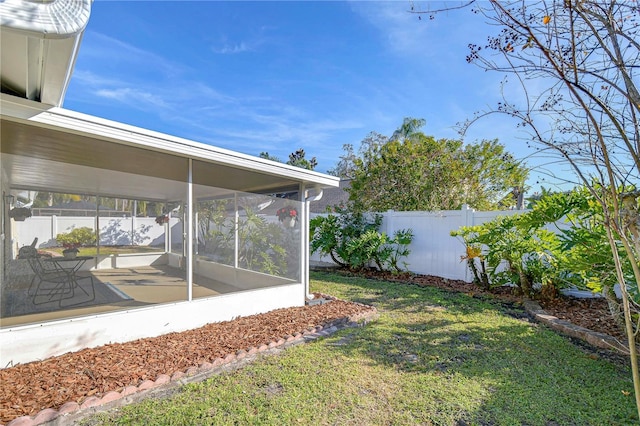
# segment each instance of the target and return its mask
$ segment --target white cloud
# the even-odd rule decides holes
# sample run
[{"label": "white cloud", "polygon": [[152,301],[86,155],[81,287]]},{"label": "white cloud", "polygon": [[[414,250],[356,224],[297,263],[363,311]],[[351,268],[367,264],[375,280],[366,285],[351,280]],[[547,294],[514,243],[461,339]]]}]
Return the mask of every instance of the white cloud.
[{"label": "white cloud", "polygon": [[176,63],[167,59],[162,56],[147,50],[136,47],[119,39],[97,32],[92,31],[85,35],[82,47],[82,55],[96,64],[106,60],[107,64],[112,63],[121,63],[123,62],[148,68],[151,63],[153,66],[153,70],[159,71],[167,75],[174,75],[182,73],[188,69],[185,65]]},{"label": "white cloud", "polygon": [[410,2],[351,2],[353,11],[364,18],[378,30],[388,47],[400,54],[428,54],[429,50],[425,48],[434,31],[434,26],[422,25],[417,16],[409,12]]},{"label": "white cloud", "polygon": [[226,44],[219,48],[212,48],[213,52],[219,54],[236,54],[249,51],[251,50],[245,42],[241,42],[237,44]]},{"label": "white cloud", "polygon": [[75,69],[73,75],[73,83],[78,83],[87,86],[95,87],[104,86],[111,86],[116,85],[121,83],[119,81],[112,78],[108,78],[103,75],[99,75],[92,71],[87,70],[83,69]]},{"label": "white cloud", "polygon": [[120,88],[118,89],[101,89],[94,92],[97,96],[122,102],[143,110],[150,108],[148,107],[169,109],[169,105],[162,97],[150,92],[143,91],[132,88]]}]

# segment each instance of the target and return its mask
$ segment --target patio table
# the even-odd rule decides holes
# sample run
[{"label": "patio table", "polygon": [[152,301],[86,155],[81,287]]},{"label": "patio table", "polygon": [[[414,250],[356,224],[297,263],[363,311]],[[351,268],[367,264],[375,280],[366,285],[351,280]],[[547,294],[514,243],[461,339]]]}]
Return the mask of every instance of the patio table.
[{"label": "patio table", "polygon": [[89,260],[94,258],[91,256],[77,256],[74,258],[69,258],[61,256],[55,256],[57,257],[43,258],[44,262],[50,262],[54,264],[55,268],[62,270],[73,275]]},{"label": "patio table", "polygon": [[[64,293],[70,292],[70,296],[62,298],[60,301],[74,297],[76,289],[80,289],[88,296],[90,296],[89,292],[83,288],[78,283],[78,273],[84,264],[89,260],[94,258],[91,256],[77,256],[74,258],[70,258],[59,256],[60,257],[42,258],[44,262],[52,264],[54,270],[58,272],[64,273],[67,278],[68,289],[64,290]],[[91,279],[91,283],[93,288],[93,278],[89,276],[90,277],[81,277]],[[95,290],[93,296],[95,298]]]}]

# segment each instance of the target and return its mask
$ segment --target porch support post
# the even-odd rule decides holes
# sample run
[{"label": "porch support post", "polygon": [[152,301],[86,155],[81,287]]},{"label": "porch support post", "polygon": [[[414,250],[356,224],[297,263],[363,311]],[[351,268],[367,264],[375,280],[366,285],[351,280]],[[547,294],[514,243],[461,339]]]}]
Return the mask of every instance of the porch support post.
[{"label": "porch support post", "polygon": [[164,230],[164,252],[167,253],[171,253],[171,213],[169,213],[169,223],[165,223]]},{"label": "porch support post", "polygon": [[299,257],[300,279],[303,286],[303,294],[305,302],[309,299],[308,289],[309,291],[309,270],[308,268],[309,264],[308,260],[309,256],[309,243],[308,232],[309,228],[308,217],[308,212],[306,198],[306,190],[305,186],[302,182],[299,186],[299,200],[301,205],[300,224],[300,255]]},{"label": "porch support post", "polygon": [[7,224],[11,221],[7,214],[11,207],[6,200],[5,195],[9,195],[4,190],[4,177],[2,172],[0,172],[0,186],[2,189],[2,198],[0,202],[2,206],[2,210],[0,213],[0,267],[3,271],[0,275],[0,286],[2,282],[4,278],[5,280],[8,267],[7,266],[10,258],[7,254]]},{"label": "porch support post", "polygon": [[193,220],[194,216],[193,211],[193,160],[189,157],[188,166],[187,199],[186,208],[186,235],[186,248],[185,252],[187,288],[187,300],[191,301],[193,297],[192,291],[193,279]]},{"label": "porch support post", "polygon": [[193,244],[194,250],[194,256],[198,257],[199,251],[199,230],[198,226],[199,222],[199,215],[197,209],[196,210],[193,214],[194,214],[194,231],[193,229],[194,235],[194,240]]},{"label": "porch support post", "polygon": [[301,276],[304,289],[305,302],[314,299],[314,296],[309,292],[310,288],[310,281],[309,264],[311,255],[310,250],[310,202],[320,200],[323,195],[323,190],[317,187],[313,190],[314,195],[309,195],[309,190],[305,189],[304,185],[301,185],[300,189],[302,205],[301,232]]},{"label": "porch support post", "polygon": [[[95,220],[94,222],[95,226],[96,248],[96,256],[94,260],[94,268],[98,269],[100,253],[100,205],[102,198],[97,194],[95,194],[96,206]],[[56,221],[56,234],[53,235],[54,239],[57,234],[57,219]]]},{"label": "porch support post", "polygon": [[234,267],[237,271],[239,264],[239,213],[238,208],[237,191],[234,195]]}]

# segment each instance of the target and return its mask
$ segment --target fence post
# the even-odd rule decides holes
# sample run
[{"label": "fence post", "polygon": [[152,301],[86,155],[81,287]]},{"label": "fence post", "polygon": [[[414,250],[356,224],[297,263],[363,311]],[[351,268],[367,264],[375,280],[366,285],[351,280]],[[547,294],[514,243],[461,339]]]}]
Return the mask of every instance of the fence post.
[{"label": "fence post", "polygon": [[463,204],[461,208],[463,212],[463,222],[464,222],[463,226],[473,226],[474,224],[474,214],[475,210],[471,208],[467,204]]},{"label": "fence post", "polygon": [[[474,209],[470,208],[468,204],[463,204],[461,208],[462,213],[461,217],[463,224],[462,226],[474,226]],[[472,281],[470,275],[469,267],[465,264],[465,282],[469,282]]]},{"label": "fence post", "polygon": [[131,245],[135,245],[136,225],[137,205],[137,200],[134,200],[133,213],[132,211],[131,218],[131,230],[130,243]]},{"label": "fence post", "polygon": [[57,215],[52,215],[51,218],[51,236],[50,241],[55,239],[58,233],[58,230]]},{"label": "fence post", "polygon": [[384,232],[388,237],[390,234],[389,230],[391,227],[395,232],[395,230],[394,226],[390,226],[390,221],[392,220],[392,216],[394,212],[394,209],[390,209],[383,213],[383,224],[381,232]]}]

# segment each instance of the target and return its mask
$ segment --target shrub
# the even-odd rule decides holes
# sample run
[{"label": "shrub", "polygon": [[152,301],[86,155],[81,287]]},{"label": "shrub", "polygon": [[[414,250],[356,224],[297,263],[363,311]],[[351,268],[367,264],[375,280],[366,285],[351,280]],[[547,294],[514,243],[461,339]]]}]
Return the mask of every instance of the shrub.
[{"label": "shrub", "polygon": [[[623,309],[613,289],[618,282],[605,226],[604,212],[596,196],[584,188],[565,193],[547,194],[539,200],[530,212],[515,216],[498,218],[485,224],[472,227],[464,227],[450,234],[462,238],[466,246],[466,255],[461,258],[467,261],[476,282],[487,288],[513,283],[517,285],[526,293],[539,297],[549,297],[555,295],[560,288],[574,286],[580,289],[587,289],[605,296],[614,319],[621,327],[624,322],[622,316]],[[623,272],[629,282],[633,281],[633,267],[624,254],[624,247],[618,245],[619,256],[622,261]],[[631,291],[631,301],[636,307],[640,300],[640,295]],[[606,192],[605,188],[595,185],[596,191]]]},{"label": "shrub", "polygon": [[410,252],[408,247],[413,238],[412,230],[401,230],[396,232],[392,238],[385,234],[378,231],[382,222],[382,214],[356,212],[348,208],[336,207],[335,214],[315,217],[310,221],[311,245],[311,251],[330,256],[333,261],[342,267],[354,270],[359,270],[373,264],[381,271],[401,272],[402,268],[399,266],[400,258],[408,256]]},{"label": "shrub", "polygon": [[56,238],[57,242],[65,247],[70,248],[76,248],[82,246],[94,245],[96,242],[96,238],[95,231],[88,227],[82,227],[71,230],[69,233],[56,234]]},{"label": "shrub", "polygon": [[502,216],[481,225],[465,227],[451,233],[452,236],[460,236],[465,243],[467,255],[462,257],[468,262],[477,283],[486,288],[492,288],[508,284],[515,284],[525,295],[534,296],[540,289],[545,288],[545,294],[553,294],[559,284],[557,273],[557,261],[556,256],[560,246],[560,240],[553,232],[530,225],[526,220],[526,215],[517,215],[513,216]]}]

